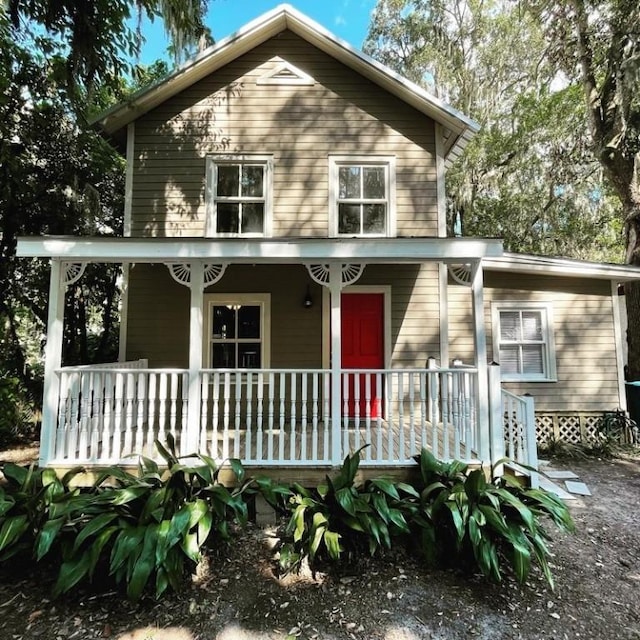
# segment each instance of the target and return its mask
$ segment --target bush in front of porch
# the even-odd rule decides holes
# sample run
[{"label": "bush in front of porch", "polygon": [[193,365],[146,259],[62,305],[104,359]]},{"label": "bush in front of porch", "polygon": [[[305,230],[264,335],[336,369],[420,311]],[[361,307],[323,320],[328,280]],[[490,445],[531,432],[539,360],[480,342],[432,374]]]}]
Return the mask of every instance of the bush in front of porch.
[{"label": "bush in front of porch", "polygon": [[360,486],[355,484],[360,452],[347,456],[339,473],[315,489],[307,489],[294,484],[289,504],[290,513],[280,551],[279,567],[285,571],[298,570],[306,559],[313,571],[324,561],[348,560],[367,549],[371,555],[399,543],[417,550],[430,565],[449,565],[469,571],[477,570],[490,579],[501,582],[504,565],[509,566],[520,583],[524,583],[536,561],[552,589],[553,579],[548,560],[550,555],[546,542],[551,538],[540,521],[547,517],[562,530],[572,531],[574,526],[566,505],[554,495],[542,490],[522,487],[507,476],[487,480],[482,469],[471,470],[460,461],[441,462],[425,449],[417,458],[420,470],[420,480],[414,484],[394,483],[383,479],[371,480]]}]

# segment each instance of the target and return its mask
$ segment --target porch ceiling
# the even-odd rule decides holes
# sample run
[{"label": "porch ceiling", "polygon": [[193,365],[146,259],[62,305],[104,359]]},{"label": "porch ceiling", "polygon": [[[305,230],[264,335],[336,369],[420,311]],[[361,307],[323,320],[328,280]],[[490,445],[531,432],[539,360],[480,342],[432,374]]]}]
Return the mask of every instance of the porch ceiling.
[{"label": "porch ceiling", "polygon": [[209,262],[242,263],[295,263],[336,261],[345,262],[388,263],[413,263],[435,260],[456,263],[474,261],[484,258],[501,256],[503,252],[502,240],[493,239],[453,238],[383,238],[361,239],[342,238],[302,239],[247,239],[175,238],[130,238],[41,236],[18,238],[17,253],[19,257],[55,258],[73,262],[188,262],[194,260],[205,260]]}]

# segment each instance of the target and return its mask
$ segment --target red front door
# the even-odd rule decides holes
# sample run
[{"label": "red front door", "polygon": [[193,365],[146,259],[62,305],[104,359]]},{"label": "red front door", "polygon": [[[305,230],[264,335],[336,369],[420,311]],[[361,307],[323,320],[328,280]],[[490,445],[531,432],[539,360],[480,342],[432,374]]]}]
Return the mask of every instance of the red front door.
[{"label": "red front door", "polygon": [[[342,360],[342,369],[384,369],[384,295],[380,293],[343,293],[341,299],[342,314],[341,319]],[[371,417],[382,416],[382,387],[376,383],[375,374],[359,376],[358,394],[355,387],[356,376],[348,373],[348,409],[350,417],[358,416],[364,419],[369,411]],[[369,378],[369,391],[367,399],[367,378]],[[356,405],[356,394],[359,398]]]}]

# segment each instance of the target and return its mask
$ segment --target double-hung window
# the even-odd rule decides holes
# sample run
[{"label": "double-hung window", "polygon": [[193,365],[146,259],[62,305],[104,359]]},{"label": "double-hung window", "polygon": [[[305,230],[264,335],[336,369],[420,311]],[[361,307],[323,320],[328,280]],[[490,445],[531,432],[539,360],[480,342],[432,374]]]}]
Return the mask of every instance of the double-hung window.
[{"label": "double-hung window", "polygon": [[395,235],[395,159],[391,157],[378,158],[374,157],[331,156],[330,161],[330,231],[332,236],[375,236],[382,237]]},{"label": "double-hung window", "polygon": [[503,380],[552,381],[556,380],[555,355],[551,304],[539,303],[519,302],[521,303],[494,303],[492,307],[494,356],[501,366],[501,376]]},{"label": "double-hung window", "polygon": [[210,156],[207,161],[207,185],[208,203],[207,236],[233,237],[240,236],[257,237],[270,235],[271,218],[272,158],[265,156]]},{"label": "double-hung window", "polygon": [[207,294],[205,300],[207,313],[205,338],[206,342],[206,363],[209,368],[236,369],[256,369],[268,367],[270,356],[270,294]]}]

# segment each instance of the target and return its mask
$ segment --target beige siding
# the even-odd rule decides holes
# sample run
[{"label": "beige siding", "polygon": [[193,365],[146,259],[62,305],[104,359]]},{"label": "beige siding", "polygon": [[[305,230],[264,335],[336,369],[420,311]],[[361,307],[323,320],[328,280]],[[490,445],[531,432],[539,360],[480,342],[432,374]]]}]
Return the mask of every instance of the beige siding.
[{"label": "beige siding", "polygon": [[[303,265],[279,265],[267,266],[231,265],[220,282],[206,289],[204,293],[271,293],[271,366],[275,368],[320,368],[323,364],[323,311],[321,287],[311,282]],[[188,364],[189,290],[175,282],[164,265],[142,265],[132,268],[130,285],[127,358],[148,358],[152,367],[168,366],[185,368]],[[391,285],[391,366],[396,367],[424,367],[428,356],[438,356],[439,338],[437,294],[438,290],[437,265],[420,265],[372,265],[367,267],[357,285],[372,286]],[[312,309],[304,308],[303,303],[308,285],[314,302]],[[329,347],[325,344],[325,359]]]},{"label": "beige siding", "polygon": [[[533,301],[552,303],[553,312],[557,375],[558,382],[548,383],[527,382],[517,383],[505,383],[504,387],[517,394],[529,393],[534,396],[537,411],[591,411],[610,410],[619,406],[616,357],[612,305],[609,281],[486,272],[485,277],[485,318],[487,329],[488,359],[493,360],[493,341],[491,321],[491,302]],[[460,357],[467,361],[473,361],[473,337],[471,317],[471,289],[459,286],[449,285],[449,306],[451,357]]]},{"label": "beige siding", "polygon": [[[205,158],[212,154],[272,154],[274,163],[274,207],[273,236],[326,236],[328,232],[328,158],[329,154],[394,155],[396,160],[397,235],[437,235],[437,207],[434,126],[430,120],[287,30],[189,88],[136,121],[132,214],[134,236],[203,236],[205,231]],[[314,77],[315,85],[258,85],[255,80],[277,66],[276,55]]]}]

